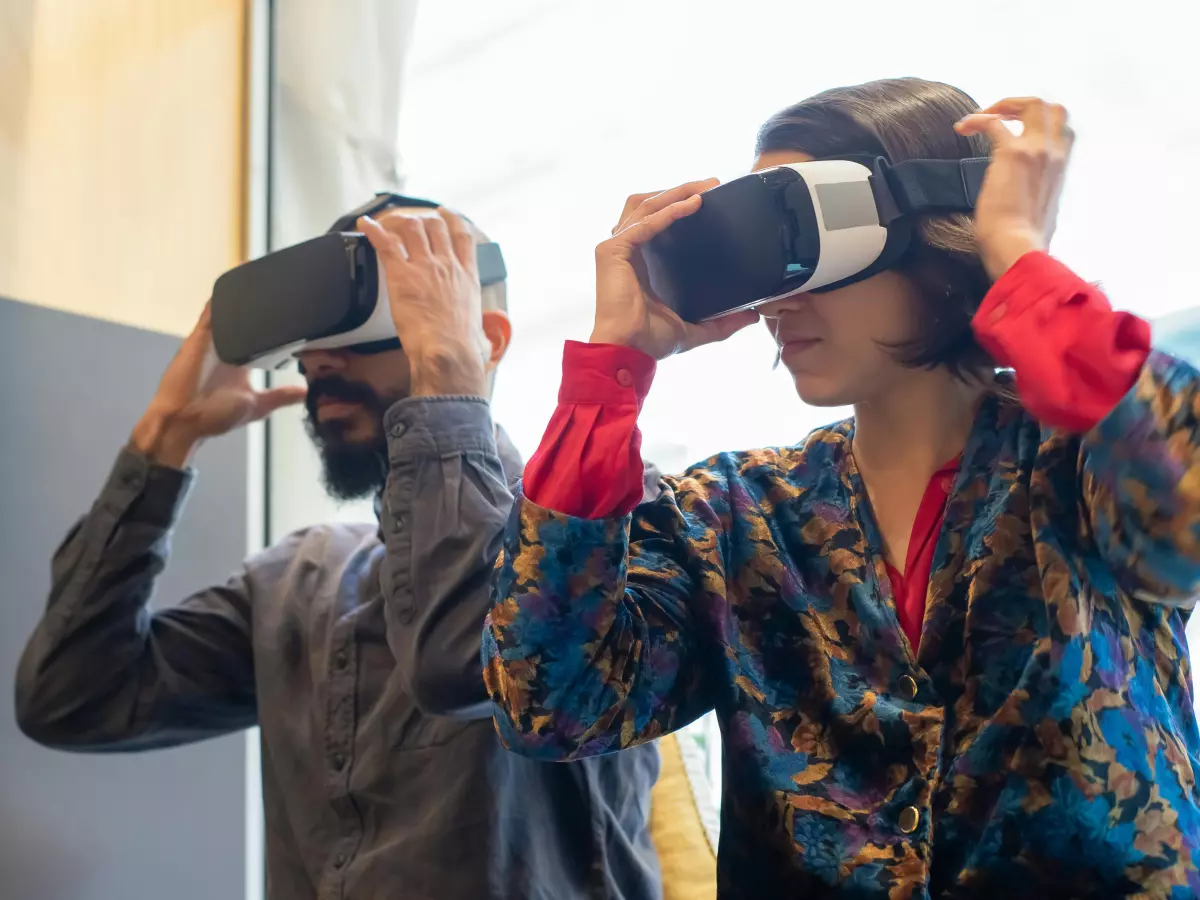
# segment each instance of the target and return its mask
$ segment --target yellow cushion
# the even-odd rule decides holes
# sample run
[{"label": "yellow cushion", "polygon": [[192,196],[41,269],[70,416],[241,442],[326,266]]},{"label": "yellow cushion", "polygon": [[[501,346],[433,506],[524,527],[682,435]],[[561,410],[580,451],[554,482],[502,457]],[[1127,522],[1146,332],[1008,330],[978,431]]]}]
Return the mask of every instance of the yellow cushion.
[{"label": "yellow cushion", "polygon": [[670,735],[658,741],[662,761],[660,775],[651,795],[651,834],[659,856],[663,880],[664,900],[703,900],[716,897],[716,856],[705,829],[676,735]]}]

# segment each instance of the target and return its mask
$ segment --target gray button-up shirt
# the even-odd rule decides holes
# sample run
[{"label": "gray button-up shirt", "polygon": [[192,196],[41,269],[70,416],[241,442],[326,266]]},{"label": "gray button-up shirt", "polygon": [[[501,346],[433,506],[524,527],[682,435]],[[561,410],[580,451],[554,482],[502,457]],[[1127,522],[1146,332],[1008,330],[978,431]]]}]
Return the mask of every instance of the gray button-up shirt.
[{"label": "gray button-up shirt", "polygon": [[479,663],[480,632],[490,603],[490,577],[521,463],[481,401],[457,397],[402,400],[386,416],[390,467],[377,525],[322,525],[302,531],[249,560],[232,579],[155,613],[147,608],[155,577],[166,564],[169,538],[192,474],[155,465],[126,450],[89,514],[72,530],[54,558],[51,599],[18,667],[17,708],[22,729],[41,743],[72,750],[136,750],[181,744],[258,724],[261,730],[269,896],[283,900],[314,898],[546,898],[659,898],[659,871],[648,831],[649,795],[659,765],[655,748],[569,764],[536,763],[501,750],[493,731]]}]

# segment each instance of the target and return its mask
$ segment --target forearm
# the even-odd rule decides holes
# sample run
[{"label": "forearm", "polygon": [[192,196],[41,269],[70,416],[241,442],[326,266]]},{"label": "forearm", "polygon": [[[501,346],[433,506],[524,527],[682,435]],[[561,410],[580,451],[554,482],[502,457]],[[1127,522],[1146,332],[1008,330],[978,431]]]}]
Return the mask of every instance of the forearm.
[{"label": "forearm", "polygon": [[525,494],[533,502],[562,513],[592,520],[629,514],[642,499],[644,490],[641,439],[636,420],[652,381],[656,365],[652,359],[626,347],[568,342],[564,349],[562,383],[557,406],[540,445],[527,466],[524,481]]},{"label": "forearm", "polygon": [[1046,427],[1079,436],[1079,479],[1086,537],[1095,543],[1125,589],[1147,599],[1189,603],[1200,584],[1200,497],[1191,485],[1200,480],[1196,409],[1200,396],[1196,371],[1188,364],[1151,351],[1149,324],[1129,313],[1114,310],[1102,292],[1044,253],[1030,253],[1020,259],[995,286],[975,318],[976,334],[998,363],[1014,368],[1023,405]]},{"label": "forearm", "polygon": [[[645,528],[626,517],[599,520],[571,517],[539,506],[521,496],[507,527],[503,554],[497,568],[495,602],[484,633],[483,663],[500,739],[511,749],[535,758],[562,760],[601,754],[652,740],[693,720],[709,708],[700,680],[699,628],[691,613],[694,587],[685,564],[669,555],[630,546],[630,533],[668,535],[687,528],[672,493],[637,511],[654,522]],[[658,546],[670,544],[670,538],[654,542]]]},{"label": "forearm", "polygon": [[17,671],[16,710],[20,726],[31,738],[50,745],[78,749],[135,749],[195,739],[235,728],[253,720],[253,698],[196,714],[171,699],[194,699],[203,689],[203,674],[220,668],[219,660],[199,651],[188,610],[152,616],[147,607],[155,579],[166,564],[169,534],[186,494],[191,475],[154,464],[128,450],[119,456],[108,482],[88,515],[76,526],[53,558],[51,591],[46,611],[28,642]]},{"label": "forearm", "polygon": [[443,396],[403,400],[390,410],[385,421],[389,444],[389,473],[380,521],[387,552],[381,576],[389,638],[396,661],[396,673],[419,707],[432,714],[483,717],[491,715],[479,665],[480,633],[491,602],[491,577],[513,500],[496,446],[494,426],[487,403],[479,398]]}]

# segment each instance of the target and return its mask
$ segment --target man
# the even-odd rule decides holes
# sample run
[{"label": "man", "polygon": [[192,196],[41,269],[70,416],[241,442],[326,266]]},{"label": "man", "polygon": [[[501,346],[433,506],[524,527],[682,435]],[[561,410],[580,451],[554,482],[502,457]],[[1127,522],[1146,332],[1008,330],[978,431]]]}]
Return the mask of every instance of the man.
[{"label": "man", "polygon": [[[648,833],[649,792],[658,770],[657,752],[608,758],[577,766],[531,763],[500,749],[489,718],[479,659],[480,629],[490,603],[488,581],[521,463],[503,432],[492,427],[486,395],[512,333],[499,284],[481,296],[471,226],[446,211],[430,217],[402,207],[359,222],[384,264],[392,314],[402,349],[375,346],[300,353],[307,387],[253,391],[245,371],[222,366],[203,379],[212,336],[207,310],[171,365],[98,500],[55,555],[50,601],[18,667],[17,710],[22,730],[45,745],[72,750],[136,750],[173,745],[261,725],[268,887],[271,898],[658,898],[658,867]],[[170,532],[192,477],[186,465],[199,442],[304,400],[330,492],[340,497],[377,496],[378,526],[321,525],[298,533],[247,561],[238,576],[156,613],[145,606],[166,559]]]}]

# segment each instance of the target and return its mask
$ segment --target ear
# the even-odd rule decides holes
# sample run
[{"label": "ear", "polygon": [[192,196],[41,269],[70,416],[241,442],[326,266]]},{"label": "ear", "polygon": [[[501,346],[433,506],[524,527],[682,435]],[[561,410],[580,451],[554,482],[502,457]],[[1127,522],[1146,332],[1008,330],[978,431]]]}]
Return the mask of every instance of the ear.
[{"label": "ear", "polygon": [[490,354],[487,364],[489,370],[494,370],[506,353],[512,338],[512,327],[511,322],[507,314],[500,310],[489,309],[483,311],[482,318],[483,331],[490,347]]}]

